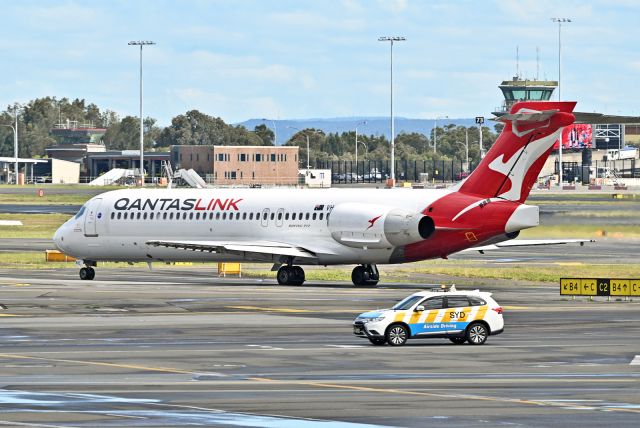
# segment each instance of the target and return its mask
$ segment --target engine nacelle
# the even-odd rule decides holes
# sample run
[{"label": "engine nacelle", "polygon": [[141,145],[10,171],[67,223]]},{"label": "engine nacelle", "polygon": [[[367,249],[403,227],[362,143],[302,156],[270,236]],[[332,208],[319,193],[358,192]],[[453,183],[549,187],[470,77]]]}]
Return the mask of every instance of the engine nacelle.
[{"label": "engine nacelle", "polygon": [[414,212],[402,209],[373,204],[359,203],[343,203],[335,206],[329,215],[328,226],[333,238],[340,243],[350,247],[380,249],[407,245],[429,238],[436,229],[432,218],[419,212]]}]

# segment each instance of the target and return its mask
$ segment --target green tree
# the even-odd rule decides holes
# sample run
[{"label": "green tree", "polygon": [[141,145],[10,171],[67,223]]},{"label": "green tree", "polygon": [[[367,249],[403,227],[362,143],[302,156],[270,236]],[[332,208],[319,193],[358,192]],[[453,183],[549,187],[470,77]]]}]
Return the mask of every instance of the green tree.
[{"label": "green tree", "polygon": [[264,124],[261,124],[254,127],[254,132],[262,141],[262,145],[274,145],[274,141],[275,135],[273,131]]},{"label": "green tree", "polygon": [[[121,121],[111,124],[105,133],[104,140],[105,145],[108,150],[139,150],[140,138],[139,120],[137,117],[125,116]],[[147,147],[147,141],[145,141],[145,150]]]}]

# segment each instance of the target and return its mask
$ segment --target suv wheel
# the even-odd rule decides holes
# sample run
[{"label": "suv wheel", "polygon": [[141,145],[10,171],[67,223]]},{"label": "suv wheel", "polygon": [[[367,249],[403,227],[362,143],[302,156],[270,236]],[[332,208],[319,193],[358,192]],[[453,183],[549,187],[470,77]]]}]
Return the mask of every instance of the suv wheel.
[{"label": "suv wheel", "polygon": [[473,345],[481,345],[485,343],[488,337],[489,333],[488,329],[484,324],[480,323],[472,323],[468,328],[466,334],[466,338],[469,343]]},{"label": "suv wheel", "polygon": [[386,336],[386,340],[389,345],[394,346],[401,346],[405,344],[408,338],[409,333],[407,328],[401,324],[394,324],[387,329]]}]

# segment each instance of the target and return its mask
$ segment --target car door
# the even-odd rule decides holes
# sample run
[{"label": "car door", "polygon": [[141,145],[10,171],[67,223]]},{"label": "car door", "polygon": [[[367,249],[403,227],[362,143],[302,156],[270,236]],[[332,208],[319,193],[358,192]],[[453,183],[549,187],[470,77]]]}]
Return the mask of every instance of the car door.
[{"label": "car door", "polygon": [[465,296],[447,296],[446,301],[446,308],[443,319],[443,323],[447,325],[446,330],[447,333],[459,333],[465,330],[470,321],[471,315],[471,309],[468,298]]},{"label": "car door", "polygon": [[424,300],[416,306],[424,306],[424,311],[420,312],[418,320],[410,325],[412,335],[420,335],[420,336],[444,333],[440,327],[440,315],[444,304],[444,300],[442,296],[434,296],[436,297],[431,297]]}]

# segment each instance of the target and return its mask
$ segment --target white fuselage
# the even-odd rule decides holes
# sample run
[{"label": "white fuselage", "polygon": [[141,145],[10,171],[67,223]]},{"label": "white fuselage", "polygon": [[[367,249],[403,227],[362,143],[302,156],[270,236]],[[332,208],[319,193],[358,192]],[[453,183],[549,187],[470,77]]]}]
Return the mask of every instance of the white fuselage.
[{"label": "white fuselage", "polygon": [[332,264],[369,263],[389,263],[393,248],[372,248],[347,246],[335,239],[328,227],[328,216],[336,205],[347,203],[359,203],[403,209],[410,212],[421,213],[430,203],[452,192],[446,190],[376,189],[136,189],[111,191],[92,198],[75,217],[66,222],[55,234],[54,241],[63,252],[81,259],[99,261],[232,261],[251,260],[272,262],[274,258],[189,250],[151,246],[146,243],[154,240],[177,241],[225,241],[253,243],[264,241],[279,242],[302,247],[319,255],[316,260],[299,263]]}]

